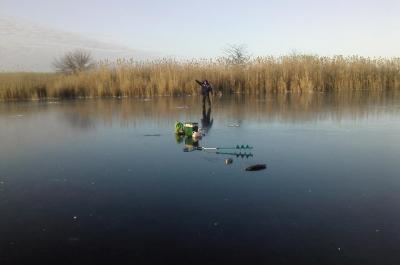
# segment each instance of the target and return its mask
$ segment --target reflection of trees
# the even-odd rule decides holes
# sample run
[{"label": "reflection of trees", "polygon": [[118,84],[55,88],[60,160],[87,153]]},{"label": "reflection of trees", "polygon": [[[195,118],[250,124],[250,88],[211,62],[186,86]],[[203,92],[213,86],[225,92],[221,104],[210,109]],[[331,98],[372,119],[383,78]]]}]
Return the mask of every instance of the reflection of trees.
[{"label": "reflection of trees", "polygon": [[[214,118],[221,120],[271,121],[276,120],[283,122],[300,122],[324,120],[333,120],[350,119],[355,120],[382,114],[395,115],[400,112],[400,108],[395,107],[400,97],[387,92],[354,91],[350,93],[336,93],[332,94],[312,93],[284,93],[270,94],[260,97],[244,95],[234,95],[215,100],[213,107]],[[178,120],[191,120],[195,121],[199,119],[198,114],[201,109],[200,99],[196,97],[183,97],[179,98],[162,97],[149,100],[132,99],[112,100],[114,99],[98,100],[74,101],[59,104],[47,105],[42,103],[18,104],[7,104],[0,107],[0,116],[19,115],[30,116],[46,114],[49,110],[57,113],[74,128],[89,129],[100,123],[107,126],[111,126],[116,123],[120,126],[138,127],[150,122],[154,125],[172,126],[171,122]],[[204,115],[207,119],[207,109]]]},{"label": "reflection of trees", "polygon": [[[370,115],[387,113],[390,108],[379,108],[379,106],[389,106],[396,103],[396,98],[389,94],[373,95],[361,91],[350,95],[313,93],[301,94],[292,93],[282,94],[273,94],[262,97],[253,97],[242,95],[227,97],[215,102],[214,108],[214,117],[221,117],[220,121],[229,119],[255,121],[260,120],[279,120],[283,122],[298,122],[324,120],[361,119]],[[93,114],[97,120],[101,120],[105,123],[119,122],[124,126],[138,126],[150,121],[154,124],[170,125],[171,121],[180,120],[197,120],[200,107],[199,98],[157,98],[150,101],[143,101],[126,99],[118,101],[108,100],[101,100],[91,105],[92,110],[88,112]],[[202,118],[212,126],[211,115],[211,109],[205,109]],[[178,109],[179,106],[191,106],[187,109]],[[84,104],[83,108],[89,107]]]},{"label": "reflection of trees", "polygon": [[[369,116],[383,114],[389,114],[389,109],[398,113],[399,109],[395,110],[389,107],[400,101],[400,96],[394,96],[389,93],[372,94],[367,91],[358,91],[351,93],[336,93],[332,94],[318,93],[279,93],[266,95],[265,97],[244,97],[240,95],[234,100],[227,100],[223,106],[215,112],[219,115],[221,111],[225,113],[224,119],[251,120],[278,120],[282,122],[300,122],[324,120],[335,120],[350,119],[355,120],[365,118]],[[243,106],[238,109],[237,105]],[[385,105],[385,109],[380,107]]]},{"label": "reflection of trees", "polygon": [[63,116],[64,120],[68,122],[73,128],[78,128],[84,130],[89,130],[95,128],[95,122],[90,116],[86,114],[87,115],[77,112],[66,112],[68,113],[64,113]]}]

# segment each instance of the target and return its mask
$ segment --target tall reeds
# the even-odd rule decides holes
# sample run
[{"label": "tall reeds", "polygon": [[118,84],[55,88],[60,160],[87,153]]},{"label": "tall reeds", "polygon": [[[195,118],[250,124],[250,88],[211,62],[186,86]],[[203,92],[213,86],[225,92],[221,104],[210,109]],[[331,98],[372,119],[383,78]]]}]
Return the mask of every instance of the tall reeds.
[{"label": "tall reeds", "polygon": [[305,55],[291,55],[279,57],[258,57],[245,64],[236,65],[228,63],[222,59],[210,60],[193,60],[182,62],[168,59],[148,62],[138,62],[122,59],[115,62],[99,62],[93,70],[71,75],[27,73],[0,73],[0,100],[11,100],[61,98],[120,97],[149,97],[153,96],[198,94],[199,89],[194,79],[207,79],[211,82],[215,89],[224,93],[236,93],[258,95],[274,92],[291,92],[295,93],[314,92],[329,92],[352,93],[356,91],[365,91],[365,93],[380,93],[386,91],[396,91],[400,89],[400,59],[366,58],[354,56],[350,57],[324,57]]}]

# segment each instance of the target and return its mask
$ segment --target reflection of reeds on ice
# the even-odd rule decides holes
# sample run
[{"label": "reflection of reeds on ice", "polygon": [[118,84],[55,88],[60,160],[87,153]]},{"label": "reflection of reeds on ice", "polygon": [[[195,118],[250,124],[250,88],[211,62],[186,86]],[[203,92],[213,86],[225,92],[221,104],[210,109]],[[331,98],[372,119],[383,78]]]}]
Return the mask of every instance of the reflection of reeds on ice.
[{"label": "reflection of reeds on ice", "polygon": [[[214,124],[222,126],[229,130],[238,130],[249,124],[259,124],[267,121],[271,122],[298,123],[324,121],[329,120],[338,122],[348,120],[377,119],[383,120],[383,117],[397,117],[400,113],[400,94],[393,91],[388,91],[380,93],[373,93],[364,90],[353,93],[273,93],[265,95],[239,95],[225,96],[221,98],[214,98],[210,115],[215,120]],[[148,122],[155,124],[171,127],[176,120],[188,120],[197,121],[202,119],[201,99],[197,97],[155,97],[149,100],[144,101],[140,99],[113,99],[107,100],[69,101],[61,104],[49,103],[30,103],[29,106],[42,106],[26,108],[26,104],[14,103],[0,104],[0,119],[12,117],[17,118],[25,118],[36,115],[42,116],[50,113],[63,120],[75,128],[89,129],[94,128],[96,124],[100,123],[107,126],[111,126],[116,123],[122,126],[140,127]],[[176,106],[188,106],[183,109],[177,109]],[[149,133],[144,131],[143,135]]]}]

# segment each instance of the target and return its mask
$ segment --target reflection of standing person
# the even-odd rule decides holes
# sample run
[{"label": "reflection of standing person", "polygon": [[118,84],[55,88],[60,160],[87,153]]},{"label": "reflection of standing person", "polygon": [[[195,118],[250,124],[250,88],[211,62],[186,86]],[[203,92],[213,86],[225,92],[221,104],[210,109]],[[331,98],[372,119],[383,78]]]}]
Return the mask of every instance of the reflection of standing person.
[{"label": "reflection of standing person", "polygon": [[202,82],[201,82],[197,80],[196,81],[201,87],[202,100],[203,108],[205,107],[206,100],[208,104],[210,106],[211,106],[211,102],[209,94],[213,94],[213,89],[209,82],[206,80],[205,80]]},{"label": "reflection of standing person", "polygon": [[202,130],[206,133],[210,130],[213,124],[213,119],[211,119],[211,106],[208,107],[207,112],[206,111],[205,105],[203,105],[202,112],[202,117],[201,122]]}]

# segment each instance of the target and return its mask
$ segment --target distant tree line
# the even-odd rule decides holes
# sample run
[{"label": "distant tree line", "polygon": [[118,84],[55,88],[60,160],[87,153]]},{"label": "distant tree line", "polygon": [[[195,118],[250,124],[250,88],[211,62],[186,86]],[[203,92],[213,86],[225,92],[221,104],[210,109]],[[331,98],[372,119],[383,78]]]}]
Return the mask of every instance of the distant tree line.
[{"label": "distant tree line", "polygon": [[[68,75],[75,74],[85,71],[89,70],[95,66],[95,62],[92,56],[91,52],[86,50],[79,49],[65,53],[63,56],[62,56],[53,60],[53,66],[56,72]],[[227,64],[232,65],[244,65],[250,61],[251,57],[248,52],[246,45],[242,44],[228,44],[226,48],[223,49],[224,56],[222,58]]]}]

